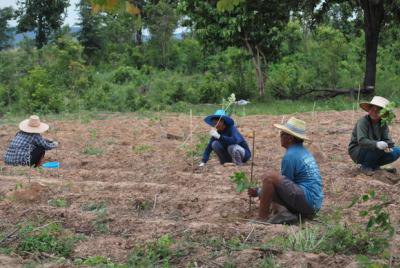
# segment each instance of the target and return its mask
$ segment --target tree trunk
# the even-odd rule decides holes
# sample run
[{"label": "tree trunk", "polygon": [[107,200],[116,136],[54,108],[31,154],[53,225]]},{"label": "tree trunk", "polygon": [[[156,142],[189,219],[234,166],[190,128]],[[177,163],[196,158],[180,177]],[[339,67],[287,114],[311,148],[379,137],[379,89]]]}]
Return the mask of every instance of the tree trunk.
[{"label": "tree trunk", "polygon": [[360,4],[364,12],[364,20],[365,42],[366,64],[365,68],[364,85],[364,93],[374,95],[375,90],[376,72],[376,64],[378,44],[380,31],[384,16],[384,9],[383,0],[359,0]]},{"label": "tree trunk", "polygon": [[261,59],[262,55],[260,55],[260,51],[256,48],[253,48],[245,38],[245,43],[248,50],[251,54],[252,56],[252,62],[255,69],[257,82],[258,92],[259,90],[259,96],[264,96],[265,94],[265,85],[266,77],[264,73],[264,71],[262,67],[262,63]]},{"label": "tree trunk", "polygon": [[43,27],[43,17],[41,16],[39,16],[38,21],[37,31],[36,42],[36,46],[38,49],[42,48],[46,41],[46,36]]},{"label": "tree trunk", "polygon": [[135,35],[136,43],[138,46],[142,45],[143,42],[142,37],[142,30],[141,28],[137,30]]}]

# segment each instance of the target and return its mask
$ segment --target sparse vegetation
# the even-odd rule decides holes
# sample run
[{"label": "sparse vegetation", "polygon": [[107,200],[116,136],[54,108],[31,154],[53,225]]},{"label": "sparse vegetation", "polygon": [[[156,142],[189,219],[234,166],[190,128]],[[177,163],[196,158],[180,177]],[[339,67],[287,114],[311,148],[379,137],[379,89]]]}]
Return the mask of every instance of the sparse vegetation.
[{"label": "sparse vegetation", "polygon": [[103,154],[103,149],[91,146],[92,145],[87,145],[84,149],[83,153],[89,155],[93,155],[98,156]]},{"label": "sparse vegetation", "polygon": [[58,198],[54,199],[50,199],[48,202],[49,205],[55,207],[63,208],[68,207],[68,203],[66,199],[62,198]]}]

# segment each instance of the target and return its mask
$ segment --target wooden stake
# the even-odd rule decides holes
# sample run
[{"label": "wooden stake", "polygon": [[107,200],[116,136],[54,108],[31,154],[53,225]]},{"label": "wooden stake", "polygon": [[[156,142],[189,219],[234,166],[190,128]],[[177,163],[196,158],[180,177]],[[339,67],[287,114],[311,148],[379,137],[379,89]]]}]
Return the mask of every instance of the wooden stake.
[{"label": "wooden stake", "polygon": [[192,173],[194,173],[194,162],[193,147],[192,130],[192,109],[190,109],[190,145],[192,165]]},{"label": "wooden stake", "polygon": [[[253,130],[253,137],[252,154],[251,170],[250,181],[252,185],[253,179],[253,171],[254,163],[255,147],[255,130]],[[251,203],[252,199],[250,196],[249,203],[249,213],[251,210]]]}]

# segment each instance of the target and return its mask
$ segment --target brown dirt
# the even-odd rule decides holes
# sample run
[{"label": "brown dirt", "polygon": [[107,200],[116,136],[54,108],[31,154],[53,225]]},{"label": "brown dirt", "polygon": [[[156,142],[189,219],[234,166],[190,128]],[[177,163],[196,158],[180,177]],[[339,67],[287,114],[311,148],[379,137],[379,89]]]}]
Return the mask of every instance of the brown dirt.
[{"label": "brown dirt", "polygon": [[[140,118],[132,114],[114,115],[102,115],[100,119],[82,123],[77,120],[63,120],[49,123],[53,128],[44,136],[60,141],[61,147],[46,154],[46,161],[59,160],[62,166],[60,170],[36,170],[23,167],[7,167],[0,161],[0,232],[8,233],[16,225],[39,217],[49,221],[61,221],[64,227],[77,233],[86,235],[86,239],[78,243],[75,247],[72,259],[98,255],[108,257],[115,262],[125,262],[133,248],[168,233],[177,241],[189,237],[195,241],[187,255],[172,261],[174,266],[184,267],[190,263],[205,267],[217,267],[227,261],[234,263],[239,267],[256,266],[266,254],[256,248],[235,251],[228,255],[220,256],[213,253],[213,248],[201,243],[202,239],[213,237],[228,239],[235,237],[243,242],[252,231],[246,243],[265,242],[288,231],[281,225],[270,226],[251,223],[247,220],[256,217],[258,204],[254,202],[252,212],[248,213],[248,199],[245,193],[237,194],[228,177],[239,169],[250,175],[250,163],[240,168],[230,166],[221,167],[214,156],[203,170],[191,169],[192,160],[187,156],[186,149],[181,147],[183,140],[167,138],[166,132],[178,137],[186,137],[189,132],[189,116],[165,114],[155,118]],[[321,213],[328,213],[337,208],[343,208],[344,220],[349,224],[362,221],[358,216],[358,211],[367,205],[357,205],[351,208],[347,208],[354,196],[362,194],[373,188],[380,195],[384,194],[394,202],[390,207],[392,222],[398,225],[400,218],[399,183],[393,184],[399,178],[384,171],[378,172],[371,178],[359,173],[347,154],[347,146],[353,125],[363,112],[344,111],[295,114],[308,123],[309,135],[314,141],[310,148],[318,160],[324,181],[325,199]],[[254,173],[257,180],[267,170],[278,170],[284,150],[279,144],[278,131],[271,125],[287,120],[288,116],[264,116],[235,117],[240,129],[251,145],[252,139],[252,129],[256,131],[255,160]],[[315,254],[296,252],[276,253],[277,261],[284,267],[356,267],[355,256]],[[84,208],[92,204],[105,202],[108,214],[101,220],[109,229],[103,233],[96,226],[97,214]],[[3,125],[0,135],[0,150],[4,150],[17,129],[16,125]],[[22,262],[20,258],[0,256],[0,266],[16,266]],[[49,205],[48,200],[62,197],[68,201],[69,208],[56,208]],[[195,133],[207,133],[208,129],[200,117],[194,117]],[[400,256],[400,240],[398,231],[392,247],[394,256]],[[390,130],[395,139],[400,136],[400,125],[397,121]],[[84,153],[89,147],[103,150],[97,155],[89,155]],[[400,171],[400,162],[394,164]],[[197,142],[196,134],[193,140]]]}]

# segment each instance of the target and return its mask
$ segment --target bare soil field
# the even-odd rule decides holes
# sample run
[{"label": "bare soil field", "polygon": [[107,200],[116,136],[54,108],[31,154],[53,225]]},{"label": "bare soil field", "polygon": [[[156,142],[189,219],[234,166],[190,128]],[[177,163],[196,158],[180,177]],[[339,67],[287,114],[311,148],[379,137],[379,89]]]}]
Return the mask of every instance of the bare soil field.
[{"label": "bare soil field", "polygon": [[[32,261],[46,267],[72,267],[93,256],[102,256],[115,264],[127,263],[133,251],[145,248],[167,234],[172,243],[168,263],[172,267],[257,267],[270,256],[280,267],[359,267],[355,254],[310,253],[260,246],[277,237],[286,237],[300,229],[322,224],[320,220],[307,221],[301,226],[268,225],[250,221],[257,217],[258,201],[254,199],[249,213],[249,200],[246,193],[238,194],[229,178],[234,172],[243,171],[250,176],[251,162],[241,167],[220,166],[215,155],[201,171],[196,167],[199,159],[192,160],[188,153],[189,149],[197,144],[201,135],[207,135],[209,127],[202,121],[203,117],[193,117],[193,137],[182,146],[190,131],[190,117],[183,114],[161,114],[145,117],[132,114],[108,114],[85,120],[71,120],[49,121],[50,131],[43,136],[60,141],[60,149],[47,152],[45,161],[61,161],[61,169],[32,169],[25,167],[9,167],[0,162],[0,247],[12,248],[19,242],[18,228],[29,223],[36,223],[37,228],[44,228],[46,224],[56,223],[71,234],[82,238],[74,244],[70,257],[61,260],[52,254],[25,252],[0,254],[0,267],[20,267]],[[319,164],[324,183],[325,199],[320,214],[325,217],[340,211],[342,215],[341,221],[347,226],[367,221],[358,212],[371,204],[360,204],[347,208],[354,198],[374,188],[377,195],[385,195],[390,202],[388,209],[396,232],[390,246],[387,258],[381,258],[375,261],[400,267],[400,233],[398,229],[400,218],[400,185],[398,176],[380,170],[370,177],[361,174],[347,155],[347,147],[353,126],[363,112],[341,111],[296,114],[307,123],[308,135],[314,142],[309,147],[314,154]],[[280,147],[278,130],[272,124],[286,121],[290,115],[280,116],[259,115],[233,118],[251,147],[253,129],[256,134],[254,166],[254,177],[257,181],[268,170],[279,170],[284,149]],[[2,153],[18,129],[16,124],[0,125],[0,147]],[[400,124],[396,121],[390,129],[395,142],[400,138]],[[162,267],[163,259],[152,265]],[[394,164],[400,171],[400,162]]]}]

